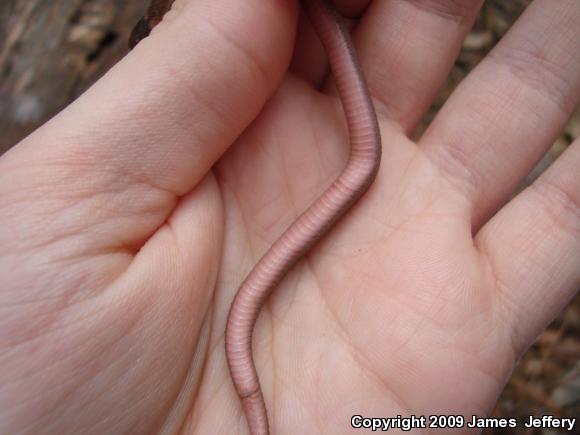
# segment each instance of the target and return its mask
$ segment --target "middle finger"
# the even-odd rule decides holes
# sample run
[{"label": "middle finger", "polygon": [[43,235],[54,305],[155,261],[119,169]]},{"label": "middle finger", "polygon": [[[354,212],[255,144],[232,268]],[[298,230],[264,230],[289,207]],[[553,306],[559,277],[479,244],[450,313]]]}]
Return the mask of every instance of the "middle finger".
[{"label": "middle finger", "polygon": [[[349,14],[364,12],[353,33],[353,41],[371,93],[375,100],[377,110],[401,127],[406,132],[410,132],[424,116],[449,72],[481,5],[482,0],[375,0],[368,5],[364,1],[357,2],[358,10],[349,9]],[[309,39],[305,34],[311,30],[304,30],[298,41],[299,55],[309,57],[309,80],[315,83],[327,76],[326,64],[321,64],[322,53],[317,53],[315,44],[308,45],[310,53],[305,53],[305,47],[301,47],[300,38]]]}]

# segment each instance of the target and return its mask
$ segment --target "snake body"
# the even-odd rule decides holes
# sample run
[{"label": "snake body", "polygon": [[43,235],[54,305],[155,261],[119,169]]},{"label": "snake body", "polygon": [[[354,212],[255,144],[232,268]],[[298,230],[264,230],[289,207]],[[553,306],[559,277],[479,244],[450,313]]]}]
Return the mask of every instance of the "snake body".
[{"label": "snake body", "polygon": [[[266,408],[252,356],[252,336],[254,327],[263,303],[275,287],[295,264],[356,202],[366,191],[376,176],[381,158],[381,142],[376,114],[348,32],[343,26],[337,13],[329,1],[321,0],[302,0],[303,8],[325,48],[334,80],[342,103],[349,132],[351,151],[348,163],[343,171],[333,183],[280,237],[259,261],[241,285],[231,306],[226,326],[225,347],[228,365],[235,388],[240,398],[251,435],[268,435],[269,429]],[[132,46],[143,39],[171,6],[174,0],[153,0],[147,14],[139,23],[132,34],[131,42]]]}]

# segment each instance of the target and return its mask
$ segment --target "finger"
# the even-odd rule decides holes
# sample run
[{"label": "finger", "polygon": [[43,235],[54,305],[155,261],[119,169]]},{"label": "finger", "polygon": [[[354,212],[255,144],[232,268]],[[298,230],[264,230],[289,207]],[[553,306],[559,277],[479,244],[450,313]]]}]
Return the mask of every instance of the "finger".
[{"label": "finger", "polygon": [[[290,71],[318,88],[324,80],[329,75],[329,69],[325,51],[320,41],[306,15],[302,13],[299,20],[296,38],[295,50],[293,56],[290,66]],[[343,0],[333,2],[337,10],[341,16],[347,27],[351,28],[360,17],[368,6],[371,0],[357,0],[353,1]]]},{"label": "finger", "polygon": [[[95,215],[95,209],[99,209],[99,220],[122,214],[130,224],[131,238],[122,243],[133,243],[148,236],[144,233],[133,234],[133,230],[140,225],[131,219],[147,219],[146,231],[150,232],[159,226],[175,204],[175,197],[191,190],[232,142],[257,115],[283,75],[291,54],[296,12],[295,2],[277,2],[218,0],[198,0],[189,2],[177,2],[165,21],[129,55],[75,103],[6,156],[6,166],[24,168],[3,186],[12,191],[43,190],[63,193],[82,190],[87,199],[75,217],[78,222],[89,222]],[[118,233],[127,229],[118,228],[112,238],[118,238]]]},{"label": "finger", "polygon": [[576,142],[533,184],[521,193],[488,222],[476,236],[476,243],[488,264],[489,276],[493,282],[497,300],[497,309],[501,320],[508,326],[515,352],[519,355],[523,352],[580,288],[580,171],[580,140]]},{"label": "finger", "polygon": [[458,1],[442,0],[415,0],[409,1],[389,0],[372,2],[357,26],[353,35],[354,43],[372,95],[375,99],[377,110],[386,116],[405,131],[410,133],[428,109],[449,72],[482,2],[481,0]]},{"label": "finger", "polygon": [[490,54],[458,88],[422,138],[421,145],[451,183],[453,191],[466,198],[472,209],[472,225],[477,229],[497,208],[517,186],[555,139],[580,100],[580,2],[569,0],[558,2],[539,0],[531,5],[512,29]]}]

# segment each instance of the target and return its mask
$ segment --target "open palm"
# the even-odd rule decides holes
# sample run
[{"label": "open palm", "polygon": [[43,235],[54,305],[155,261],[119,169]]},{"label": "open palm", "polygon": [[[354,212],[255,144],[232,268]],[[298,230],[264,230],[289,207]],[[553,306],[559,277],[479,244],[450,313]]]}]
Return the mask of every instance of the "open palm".
[{"label": "open palm", "polygon": [[[233,1],[179,1],[156,32],[75,103],[0,159],[0,276],[0,432],[45,434],[198,433],[248,433],[227,369],[223,341],[225,321],[234,292],[253,265],[277,237],[337,177],[349,154],[340,104],[334,93],[320,46],[302,18],[294,41],[298,7],[290,2]],[[383,142],[383,163],[375,184],[347,217],[294,268],[269,299],[257,323],[253,349],[274,433],[352,433],[351,416],[385,417],[438,414],[485,415],[491,409],[518,357],[580,286],[580,143],[576,143],[532,186],[499,209],[557,135],[580,100],[580,3],[537,0],[503,41],[455,93],[417,144],[408,138],[434,98],[475,15],[480,2],[422,2],[374,1],[358,22],[354,38],[378,112]],[[349,2],[342,12],[358,18],[369,1]]]}]

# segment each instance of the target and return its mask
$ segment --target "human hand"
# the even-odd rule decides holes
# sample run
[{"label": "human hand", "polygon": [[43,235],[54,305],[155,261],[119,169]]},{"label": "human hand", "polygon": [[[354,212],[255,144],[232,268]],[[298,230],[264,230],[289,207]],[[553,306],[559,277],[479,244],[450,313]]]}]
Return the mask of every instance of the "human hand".
[{"label": "human hand", "polygon": [[[0,433],[246,433],[245,422],[227,372],[223,347],[224,322],[235,290],[262,253],[339,173],[349,152],[340,105],[326,81],[326,66],[313,34],[301,27],[290,74],[283,77],[293,50],[297,5],[286,2],[248,2],[228,8],[226,2],[179,2],[161,26],[83,97],[0,159],[1,282],[0,305]],[[291,272],[268,301],[256,326],[254,353],[274,433],[351,433],[350,415],[487,414],[518,357],[572,296],[580,284],[579,189],[580,143],[576,142],[537,182],[494,214],[554,139],[580,100],[579,5],[572,0],[555,3],[545,0],[534,3],[511,32],[458,89],[417,145],[407,139],[429,106],[448,71],[475,14],[479,2],[374,2],[357,26],[355,41],[380,118],[384,148],[382,168],[374,185],[353,211]],[[349,13],[356,15],[366,2],[350,2]]]}]

